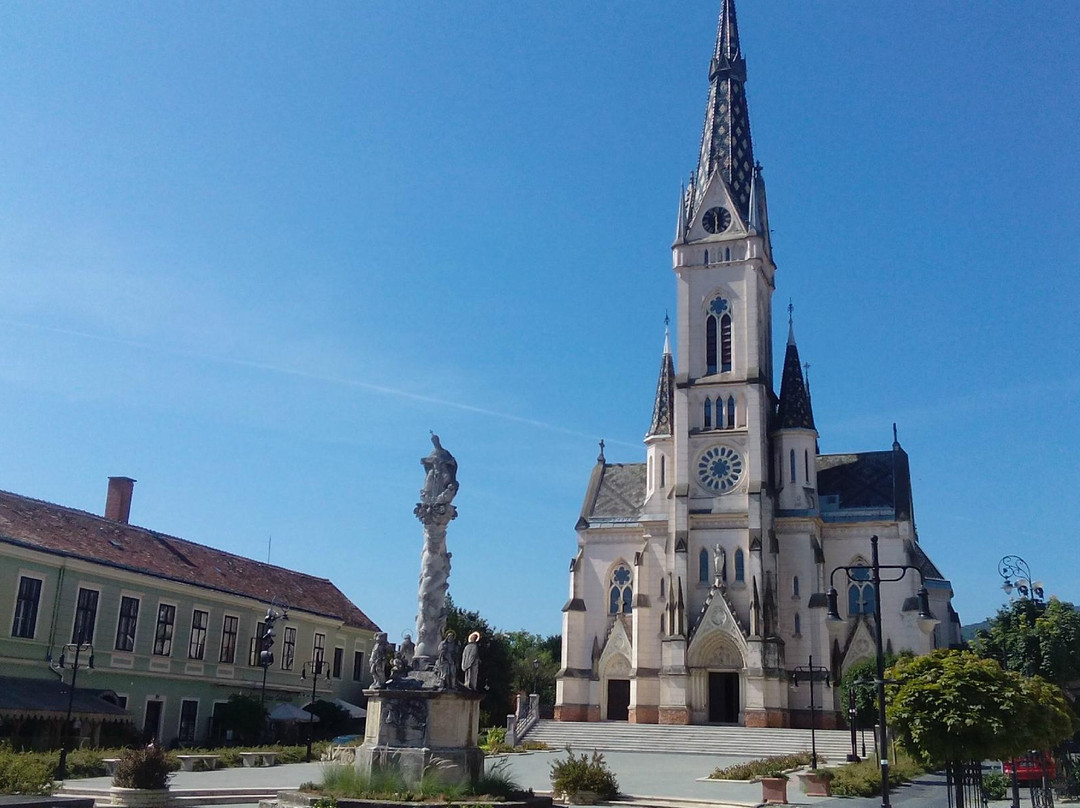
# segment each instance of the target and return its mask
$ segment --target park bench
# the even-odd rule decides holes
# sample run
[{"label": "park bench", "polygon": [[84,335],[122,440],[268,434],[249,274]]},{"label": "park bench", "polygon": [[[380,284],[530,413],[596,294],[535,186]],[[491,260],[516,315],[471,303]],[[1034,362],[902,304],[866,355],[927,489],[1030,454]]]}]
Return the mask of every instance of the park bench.
[{"label": "park bench", "polygon": [[217,763],[220,759],[220,755],[210,754],[185,754],[176,756],[183,770],[190,772],[195,770],[195,765],[200,762],[204,764],[206,768],[211,769],[216,768]]},{"label": "park bench", "polygon": [[252,751],[248,752],[239,752],[244,767],[269,766],[274,766],[277,762],[277,753],[272,751]]}]

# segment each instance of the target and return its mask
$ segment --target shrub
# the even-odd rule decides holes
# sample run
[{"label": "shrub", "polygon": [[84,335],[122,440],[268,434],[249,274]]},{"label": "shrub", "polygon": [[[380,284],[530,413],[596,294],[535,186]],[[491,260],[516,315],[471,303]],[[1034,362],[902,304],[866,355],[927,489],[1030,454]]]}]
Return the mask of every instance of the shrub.
[{"label": "shrub", "polygon": [[603,755],[594,749],[591,757],[583,753],[579,757],[574,754],[570,746],[566,746],[567,758],[552,761],[550,777],[554,792],[566,796],[585,791],[596,793],[601,799],[608,800],[614,799],[618,793],[618,785],[614,774],[608,769]]},{"label": "shrub", "polygon": [[[774,756],[749,761],[733,765],[722,769],[718,768],[710,775],[708,779],[746,780],[751,780],[765,776],[775,776],[769,773],[776,771],[781,772],[811,763],[811,755],[807,752],[800,752],[791,754]],[[818,755],[819,762],[824,761],[823,757]]]},{"label": "shrub", "polygon": [[1010,785],[1010,779],[1001,772],[997,771],[992,771],[982,775],[982,787],[984,795],[988,800],[1000,800],[1005,798]]},{"label": "shrub", "polygon": [[53,777],[57,763],[56,756],[52,755],[13,752],[9,749],[0,749],[0,793],[11,794],[46,795],[51,793],[53,785]]},{"label": "shrub", "polygon": [[506,742],[506,729],[502,727],[491,727],[486,730],[485,738],[479,747],[487,754],[494,754],[513,751],[513,747],[509,746]]},{"label": "shrub", "polygon": [[[877,760],[869,759],[857,763],[853,763],[827,770],[832,776],[831,789],[834,796],[854,796],[867,797],[881,795],[881,774]],[[900,753],[890,767],[889,774],[889,784],[891,788],[913,779],[924,772],[915,760],[905,753]]]},{"label": "shrub", "polygon": [[113,785],[119,787],[142,789],[166,789],[171,769],[169,761],[161,748],[154,743],[146,747],[127,750],[121,757],[113,777]]},{"label": "shrub", "polygon": [[475,796],[488,796],[499,799],[507,799],[524,795],[525,793],[518,782],[513,779],[508,770],[508,759],[501,759],[490,770],[482,774],[475,784],[470,787],[469,792]]}]

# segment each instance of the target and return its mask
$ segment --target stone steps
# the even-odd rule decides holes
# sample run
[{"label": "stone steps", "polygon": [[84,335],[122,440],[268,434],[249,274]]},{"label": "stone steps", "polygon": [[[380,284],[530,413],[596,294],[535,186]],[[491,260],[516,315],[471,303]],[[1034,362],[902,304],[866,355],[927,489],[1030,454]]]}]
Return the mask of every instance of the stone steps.
[{"label": "stone steps", "polygon": [[[526,741],[541,741],[556,750],[570,746],[578,751],[593,749],[615,751],[653,751],[750,757],[763,757],[811,750],[811,734],[809,730],[780,728],[754,728],[726,726],[632,724],[618,722],[559,722],[542,719],[527,734]],[[842,730],[817,730],[816,735],[817,752],[833,763],[843,762],[850,751],[850,733]]]},{"label": "stone steps", "polygon": [[[193,808],[205,805],[251,804],[277,797],[279,788],[256,789],[251,787],[195,789],[189,788],[169,788],[169,806],[189,806]],[[113,805],[109,787],[80,786],[77,781],[69,781],[56,791],[56,795],[94,799],[95,806],[102,808]]]}]

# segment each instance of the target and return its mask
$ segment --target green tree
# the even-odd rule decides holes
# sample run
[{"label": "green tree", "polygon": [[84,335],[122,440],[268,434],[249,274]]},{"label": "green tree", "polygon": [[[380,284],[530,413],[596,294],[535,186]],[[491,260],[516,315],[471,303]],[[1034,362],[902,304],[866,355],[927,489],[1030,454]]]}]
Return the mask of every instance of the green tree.
[{"label": "green tree", "polygon": [[[849,692],[854,691],[857,716],[857,727],[873,727],[878,719],[877,685],[876,687],[877,671],[875,658],[869,658],[852,665],[841,677],[840,686],[842,705],[846,710]],[[884,664],[887,669],[895,664],[899,658],[912,656],[911,652],[904,651],[899,656],[888,652],[884,656]]]},{"label": "green tree", "polygon": [[1080,678],[1080,612],[1073,604],[1053,598],[1048,602],[1036,602],[1026,597],[1012,602],[989,621],[987,628],[977,631],[971,648],[981,656],[995,660],[1008,670],[1039,676],[1062,687]]},{"label": "green tree", "polygon": [[476,631],[480,633],[479,648],[480,663],[478,679],[478,689],[483,695],[481,702],[481,726],[504,726],[507,715],[513,712],[513,668],[506,636],[499,634],[477,611],[468,611],[457,606],[448,593],[447,598],[447,629],[455,632],[460,647],[463,648],[470,633]]},{"label": "green tree", "polygon": [[217,715],[218,720],[215,730],[223,735],[227,731],[231,730],[235,741],[244,744],[257,743],[262,733],[268,713],[257,697],[235,692],[220,709]]},{"label": "green tree", "polygon": [[925,763],[935,765],[963,761],[1007,758],[1030,749],[1048,749],[1073,734],[1074,718],[1059,688],[1037,677],[1026,678],[1015,672],[1005,670],[996,661],[980,657],[971,652],[939,650],[929,655],[899,660],[887,673],[887,678],[899,682],[888,699],[888,720],[906,749]]},{"label": "green tree", "polygon": [[556,676],[561,664],[561,635],[544,636],[523,631],[514,631],[506,635],[513,673],[513,692],[533,693],[536,687],[542,705],[553,705],[555,700],[555,688]]}]

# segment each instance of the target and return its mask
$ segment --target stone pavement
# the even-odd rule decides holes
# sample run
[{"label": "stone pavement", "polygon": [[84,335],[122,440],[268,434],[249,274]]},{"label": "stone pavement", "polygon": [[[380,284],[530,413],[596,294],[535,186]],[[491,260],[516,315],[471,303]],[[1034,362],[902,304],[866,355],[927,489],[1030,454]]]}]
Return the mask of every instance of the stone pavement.
[{"label": "stone pavement", "polygon": [[[622,793],[629,796],[621,804],[662,808],[704,808],[708,806],[746,808],[760,804],[761,793],[760,784],[711,781],[705,779],[713,769],[747,759],[709,755],[677,754],[654,752],[605,752],[605,759],[616,776]],[[170,782],[171,788],[204,792],[272,791],[296,788],[303,782],[321,780],[322,763],[301,763],[262,768],[236,768],[202,772],[176,772]],[[566,752],[541,751],[488,758],[488,767],[505,767],[512,778],[522,786],[540,792],[550,792],[549,765]],[[949,803],[942,776],[928,775],[917,782],[892,792],[891,803],[898,808],[945,808]],[[788,797],[791,804],[825,808],[880,808],[880,798],[833,798],[807,797],[802,791],[796,778],[789,782]],[[110,777],[68,780],[68,786],[108,789]],[[258,803],[238,800],[232,805],[254,808]],[[1007,808],[1009,801],[990,803],[992,808]],[[1021,790],[1022,806],[1028,806],[1028,791]]]}]

